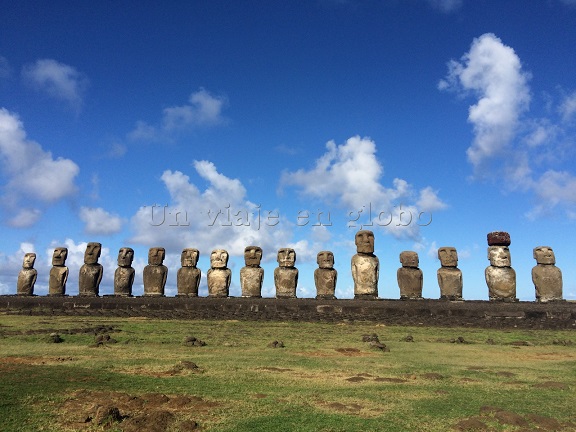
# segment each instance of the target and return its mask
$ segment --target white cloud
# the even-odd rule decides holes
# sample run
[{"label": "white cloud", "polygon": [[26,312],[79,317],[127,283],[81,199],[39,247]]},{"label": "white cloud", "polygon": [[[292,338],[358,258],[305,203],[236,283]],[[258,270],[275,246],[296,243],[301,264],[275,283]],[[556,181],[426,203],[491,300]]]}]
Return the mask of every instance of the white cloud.
[{"label": "white cloud", "polygon": [[20,208],[17,212],[8,222],[9,226],[17,228],[24,228],[29,227],[35,224],[39,220],[43,213],[39,209],[29,208]]},{"label": "white cloud", "polygon": [[460,9],[463,3],[463,0],[427,0],[430,5],[436,9],[444,13],[450,13]]},{"label": "white cloud", "polygon": [[559,108],[560,113],[562,117],[565,122],[571,120],[576,112],[576,91],[570,95],[566,96],[564,100],[561,104]]},{"label": "white cloud", "polygon": [[78,110],[82,107],[84,93],[88,86],[88,80],[85,75],[77,71],[74,67],[64,64],[52,59],[40,59],[33,64],[25,65],[22,70],[22,76],[26,83],[27,83],[37,90],[46,93],[51,97],[69,103],[74,110]]},{"label": "white cloud", "polygon": [[80,219],[85,223],[85,231],[87,234],[102,235],[108,235],[120,232],[124,221],[118,215],[114,215],[101,208],[97,208],[81,207],[79,213]]},{"label": "white cloud", "polygon": [[438,196],[436,191],[431,187],[426,187],[420,191],[419,198],[416,203],[416,207],[425,212],[433,212],[444,209],[448,206],[438,197]]}]

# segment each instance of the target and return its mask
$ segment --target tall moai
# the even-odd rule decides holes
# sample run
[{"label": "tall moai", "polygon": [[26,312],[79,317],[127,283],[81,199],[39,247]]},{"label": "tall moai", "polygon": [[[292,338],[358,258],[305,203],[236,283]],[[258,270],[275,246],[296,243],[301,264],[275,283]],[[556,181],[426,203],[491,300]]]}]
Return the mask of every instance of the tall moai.
[{"label": "tall moai", "polygon": [[127,247],[123,247],[119,249],[117,260],[118,266],[114,274],[114,296],[128,297],[132,296],[132,290],[135,277],[135,270],[132,266],[134,255],[134,249]]},{"label": "tall moai", "polygon": [[69,271],[65,264],[67,257],[68,249],[64,247],[58,247],[54,249],[52,260],[52,267],[49,276],[49,296],[65,296],[66,284],[68,277]]},{"label": "tall moai", "polygon": [[79,271],[79,278],[78,282],[79,290],[79,296],[91,297],[91,296],[99,296],[99,286],[101,282],[103,274],[103,266],[97,262],[101,254],[101,244],[96,242],[89,242],[86,247],[84,258],[84,262]]},{"label": "tall moai", "polygon": [[485,271],[485,277],[489,292],[489,299],[493,301],[519,301],[516,297],[516,274],[514,270],[511,266],[511,259],[510,252],[508,247],[511,243],[509,234],[506,232],[492,232],[487,235],[488,245],[488,257],[490,264]]},{"label": "tall moai", "polygon": [[402,266],[397,271],[397,280],[400,291],[400,299],[404,300],[417,299],[422,299],[423,277],[423,273],[421,269],[419,269],[419,258],[417,253],[413,251],[402,251],[399,256]]},{"label": "tall moai", "polygon": [[17,295],[22,296],[32,296],[34,291],[34,286],[37,279],[37,270],[33,268],[36,258],[36,253],[27,253],[24,255],[22,268],[19,273],[17,281]]},{"label": "tall moai", "polygon": [[149,249],[148,258],[148,265],[144,267],[143,274],[144,296],[157,297],[165,295],[165,286],[168,272],[168,268],[163,263],[165,256],[165,249],[161,247],[154,247]]},{"label": "tall moai", "polygon": [[186,297],[197,297],[201,278],[201,270],[197,268],[197,264],[200,254],[199,250],[194,248],[184,248],[181,254],[181,267],[177,273],[177,296]]},{"label": "tall moai", "polygon": [[351,270],[354,283],[354,299],[376,299],[378,295],[379,265],[379,261],[378,257],[374,255],[374,235],[372,231],[366,230],[359,230],[355,236],[355,241],[357,252],[351,259]]},{"label": "tall moai", "polygon": [[227,251],[223,249],[216,249],[211,252],[210,261],[211,268],[207,271],[208,297],[229,297],[229,289],[231,282],[231,270],[227,266],[229,255]]},{"label": "tall moai", "polygon": [[240,271],[240,280],[242,295],[244,297],[261,298],[261,293],[264,276],[264,270],[260,265],[263,252],[261,248],[257,246],[247,246],[244,251],[245,266]]},{"label": "tall moai", "polygon": [[563,283],[561,270],[555,266],[556,261],[554,252],[550,246],[540,246],[533,249],[533,257],[537,260],[537,265],[532,270],[532,278],[535,288],[535,297],[538,302],[559,301],[563,299]]},{"label": "tall moai", "polygon": [[276,291],[276,298],[296,298],[296,294],[299,270],[295,267],[296,257],[296,253],[294,249],[290,248],[282,248],[278,250],[277,257],[278,267],[275,268],[274,273],[274,279]]},{"label": "tall moai", "polygon": [[314,278],[317,294],[315,299],[336,299],[335,292],[337,280],[337,270],[333,268],[335,263],[334,254],[330,251],[322,251],[317,254],[317,261],[318,267],[314,272]]},{"label": "tall moai", "polygon": [[440,247],[437,252],[441,265],[437,272],[438,284],[440,288],[440,298],[447,300],[463,300],[463,284],[462,271],[457,268],[458,262],[458,257],[456,249],[453,247]]}]

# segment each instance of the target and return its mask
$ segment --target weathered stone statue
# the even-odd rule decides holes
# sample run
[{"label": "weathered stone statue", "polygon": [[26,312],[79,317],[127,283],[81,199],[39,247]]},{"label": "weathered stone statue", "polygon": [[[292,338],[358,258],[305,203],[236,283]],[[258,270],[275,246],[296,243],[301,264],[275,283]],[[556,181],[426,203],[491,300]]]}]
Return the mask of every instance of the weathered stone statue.
[{"label": "weathered stone statue", "polygon": [[229,297],[229,289],[231,281],[231,270],[227,266],[229,256],[227,251],[222,249],[217,249],[212,251],[210,258],[210,262],[211,268],[207,271],[208,297]]},{"label": "weathered stone statue", "polygon": [[277,257],[277,261],[279,265],[274,271],[274,279],[276,290],[276,298],[296,298],[296,292],[298,280],[298,270],[295,266],[296,258],[296,253],[294,249],[288,248],[282,248],[278,250]]},{"label": "weathered stone statue", "polygon": [[400,297],[402,300],[415,299],[422,299],[423,275],[422,270],[418,268],[419,262],[418,253],[411,251],[404,251],[400,253],[400,261],[402,265],[397,272],[397,279],[400,290]]},{"label": "weathered stone statue", "polygon": [[49,296],[64,296],[65,294],[66,285],[69,269],[64,265],[67,257],[68,249],[63,247],[58,247],[54,249],[52,261],[52,266],[49,277]]},{"label": "weathered stone statue", "polygon": [[24,256],[22,268],[18,276],[17,283],[17,295],[24,296],[32,296],[33,294],[34,287],[37,277],[37,270],[33,268],[36,258],[36,253],[26,253]]},{"label": "weathered stone statue", "polygon": [[511,259],[509,250],[510,240],[509,234],[505,232],[493,232],[488,234],[488,257],[491,265],[486,268],[485,273],[485,277],[489,292],[489,300],[512,301],[517,301],[516,294],[516,273],[511,267]]},{"label": "weathered stone statue", "polygon": [[99,296],[99,287],[103,274],[103,266],[97,262],[101,254],[101,244],[96,242],[91,242],[87,244],[84,256],[84,265],[80,268],[79,275],[79,296]]},{"label": "weathered stone statue", "polygon": [[437,272],[438,283],[440,288],[440,298],[448,300],[462,300],[463,283],[462,272],[461,270],[457,268],[458,260],[457,250],[453,247],[440,247],[438,250],[438,257],[441,263],[441,267]]},{"label": "weathered stone statue", "polygon": [[135,276],[135,270],[132,266],[134,256],[134,252],[133,248],[123,247],[119,249],[117,261],[118,265],[114,275],[114,295],[119,296],[128,297],[132,296],[132,289]]},{"label": "weathered stone statue", "polygon": [[259,266],[262,258],[262,249],[257,246],[247,246],[244,252],[245,266],[240,271],[240,278],[242,293],[242,297],[249,297],[260,298],[264,275],[264,270]]},{"label": "weathered stone statue", "polygon": [[315,299],[336,299],[335,295],[335,291],[337,280],[337,272],[334,268],[334,256],[332,252],[328,251],[322,251],[317,254],[317,261],[318,267],[314,272],[314,278],[317,294]]},{"label": "weathered stone statue", "polygon": [[160,247],[154,247],[149,249],[148,258],[148,265],[144,267],[143,274],[144,292],[144,296],[164,296],[166,280],[167,280],[168,268],[162,264],[165,257],[165,249]]},{"label": "weathered stone statue", "polygon": [[198,291],[201,278],[201,271],[197,267],[196,268],[200,253],[198,249],[190,248],[185,248],[181,254],[181,267],[177,273],[177,296],[188,297],[198,297]]},{"label": "weathered stone statue", "polygon": [[563,283],[561,270],[555,266],[555,256],[551,247],[547,246],[540,246],[533,249],[533,257],[537,260],[537,265],[532,270],[532,279],[535,286],[536,298],[537,302],[544,302],[562,300],[562,295]]},{"label": "weathered stone statue", "polygon": [[352,275],[354,282],[354,299],[376,299],[378,295],[379,265],[379,260],[374,254],[374,235],[372,231],[366,230],[359,230],[355,236],[355,242],[357,249],[357,254],[352,257],[351,264]]}]

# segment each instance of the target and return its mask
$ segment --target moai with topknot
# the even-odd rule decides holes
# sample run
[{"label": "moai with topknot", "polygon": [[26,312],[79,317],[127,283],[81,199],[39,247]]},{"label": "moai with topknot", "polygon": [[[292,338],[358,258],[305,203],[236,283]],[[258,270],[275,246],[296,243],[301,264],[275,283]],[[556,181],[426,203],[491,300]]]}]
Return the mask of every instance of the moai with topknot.
[{"label": "moai with topknot", "polygon": [[493,301],[509,301],[507,302],[519,301],[516,297],[516,274],[514,270],[511,266],[511,260],[509,246],[511,242],[508,232],[492,232],[487,235],[488,245],[488,257],[490,264],[485,271],[485,277],[489,292],[489,299]]}]

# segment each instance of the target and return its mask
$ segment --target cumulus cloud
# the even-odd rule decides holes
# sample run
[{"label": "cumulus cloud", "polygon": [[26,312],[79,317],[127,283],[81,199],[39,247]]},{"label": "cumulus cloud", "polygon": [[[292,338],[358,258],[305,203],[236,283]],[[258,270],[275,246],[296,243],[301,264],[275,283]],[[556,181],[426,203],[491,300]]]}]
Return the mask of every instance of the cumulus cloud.
[{"label": "cumulus cloud", "polygon": [[460,9],[463,3],[463,0],[427,0],[428,3],[434,8],[444,13],[449,13],[454,12],[459,9]]},{"label": "cumulus cloud", "polygon": [[79,218],[85,223],[85,231],[87,234],[102,235],[109,235],[117,233],[121,231],[123,223],[122,217],[110,213],[101,208],[80,207]]},{"label": "cumulus cloud", "polygon": [[69,104],[74,110],[79,110],[83,103],[84,94],[88,86],[88,80],[86,76],[75,69],[74,67],[64,64],[52,59],[41,59],[32,64],[25,65],[22,70],[22,76],[25,82],[38,91],[42,92],[55,99],[63,101]]}]

